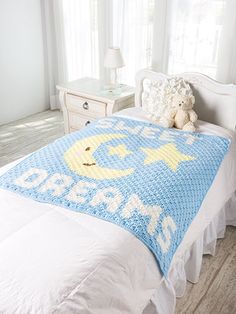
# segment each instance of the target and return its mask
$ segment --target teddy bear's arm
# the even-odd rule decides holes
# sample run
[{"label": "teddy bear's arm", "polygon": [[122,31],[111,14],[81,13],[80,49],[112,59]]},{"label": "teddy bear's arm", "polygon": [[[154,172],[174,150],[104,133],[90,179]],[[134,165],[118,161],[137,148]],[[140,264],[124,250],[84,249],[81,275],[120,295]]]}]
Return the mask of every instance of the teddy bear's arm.
[{"label": "teddy bear's arm", "polygon": [[198,117],[195,111],[193,110],[191,110],[187,113],[189,113],[189,117],[190,121],[194,123],[195,122],[197,121]]},{"label": "teddy bear's arm", "polygon": [[177,112],[177,109],[173,107],[173,108],[170,109],[170,113],[169,113],[171,118],[174,119],[175,116]]}]

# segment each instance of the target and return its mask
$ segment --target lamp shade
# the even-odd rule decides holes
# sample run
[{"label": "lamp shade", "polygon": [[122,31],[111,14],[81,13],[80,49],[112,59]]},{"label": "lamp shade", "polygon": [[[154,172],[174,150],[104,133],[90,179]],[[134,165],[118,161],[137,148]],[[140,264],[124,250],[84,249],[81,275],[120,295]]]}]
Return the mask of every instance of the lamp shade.
[{"label": "lamp shade", "polygon": [[116,47],[109,47],[105,56],[104,62],[104,66],[108,68],[119,68],[124,66],[124,61],[121,53],[120,48]]}]

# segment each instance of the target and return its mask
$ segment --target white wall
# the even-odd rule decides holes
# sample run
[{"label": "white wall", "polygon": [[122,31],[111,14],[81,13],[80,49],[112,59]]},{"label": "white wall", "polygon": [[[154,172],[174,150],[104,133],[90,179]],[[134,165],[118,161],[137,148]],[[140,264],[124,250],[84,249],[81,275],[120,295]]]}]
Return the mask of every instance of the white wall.
[{"label": "white wall", "polygon": [[44,51],[40,0],[0,0],[0,124],[7,123],[49,108],[49,101],[46,88],[45,77]]}]

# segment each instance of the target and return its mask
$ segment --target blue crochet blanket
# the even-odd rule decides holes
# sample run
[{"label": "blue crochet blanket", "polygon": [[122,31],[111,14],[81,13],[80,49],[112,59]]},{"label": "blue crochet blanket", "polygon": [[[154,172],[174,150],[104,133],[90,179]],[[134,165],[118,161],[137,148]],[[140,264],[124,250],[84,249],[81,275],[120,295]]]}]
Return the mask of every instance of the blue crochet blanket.
[{"label": "blue crochet blanket", "polygon": [[230,144],[229,140],[220,137],[163,128],[149,123],[122,118],[113,117],[99,120],[82,130],[63,137],[51,144],[35,152],[6,173],[0,177],[0,187],[20,194],[40,202],[50,203],[72,210],[92,215],[114,223],[129,231],[146,244],[155,256],[162,272],[166,277],[173,256],[191,222],[197,213],[206,194],[211,185],[223,158]]}]

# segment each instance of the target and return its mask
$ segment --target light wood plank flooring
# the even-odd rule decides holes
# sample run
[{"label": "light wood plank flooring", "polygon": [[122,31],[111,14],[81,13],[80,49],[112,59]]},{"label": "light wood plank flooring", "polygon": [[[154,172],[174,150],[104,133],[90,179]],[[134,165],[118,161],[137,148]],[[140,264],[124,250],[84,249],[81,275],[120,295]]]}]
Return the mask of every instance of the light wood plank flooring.
[{"label": "light wood plank flooring", "polygon": [[0,126],[0,167],[10,162],[20,158],[46,145],[51,142],[60,137],[64,134],[62,114],[58,111],[46,111],[41,113],[33,115],[15,122]]},{"label": "light wood plank flooring", "polygon": [[[236,313],[236,228],[231,227],[227,227],[226,235],[224,239],[218,240],[216,253],[216,257],[208,256],[204,256],[203,261],[203,265],[199,282],[195,284],[188,283],[186,293],[184,297],[177,300],[176,314],[185,313],[190,314],[194,313],[205,314],[231,314]],[[30,153],[63,135],[63,122],[61,113],[58,111],[47,111],[0,127],[0,167],[25,155]]]}]

